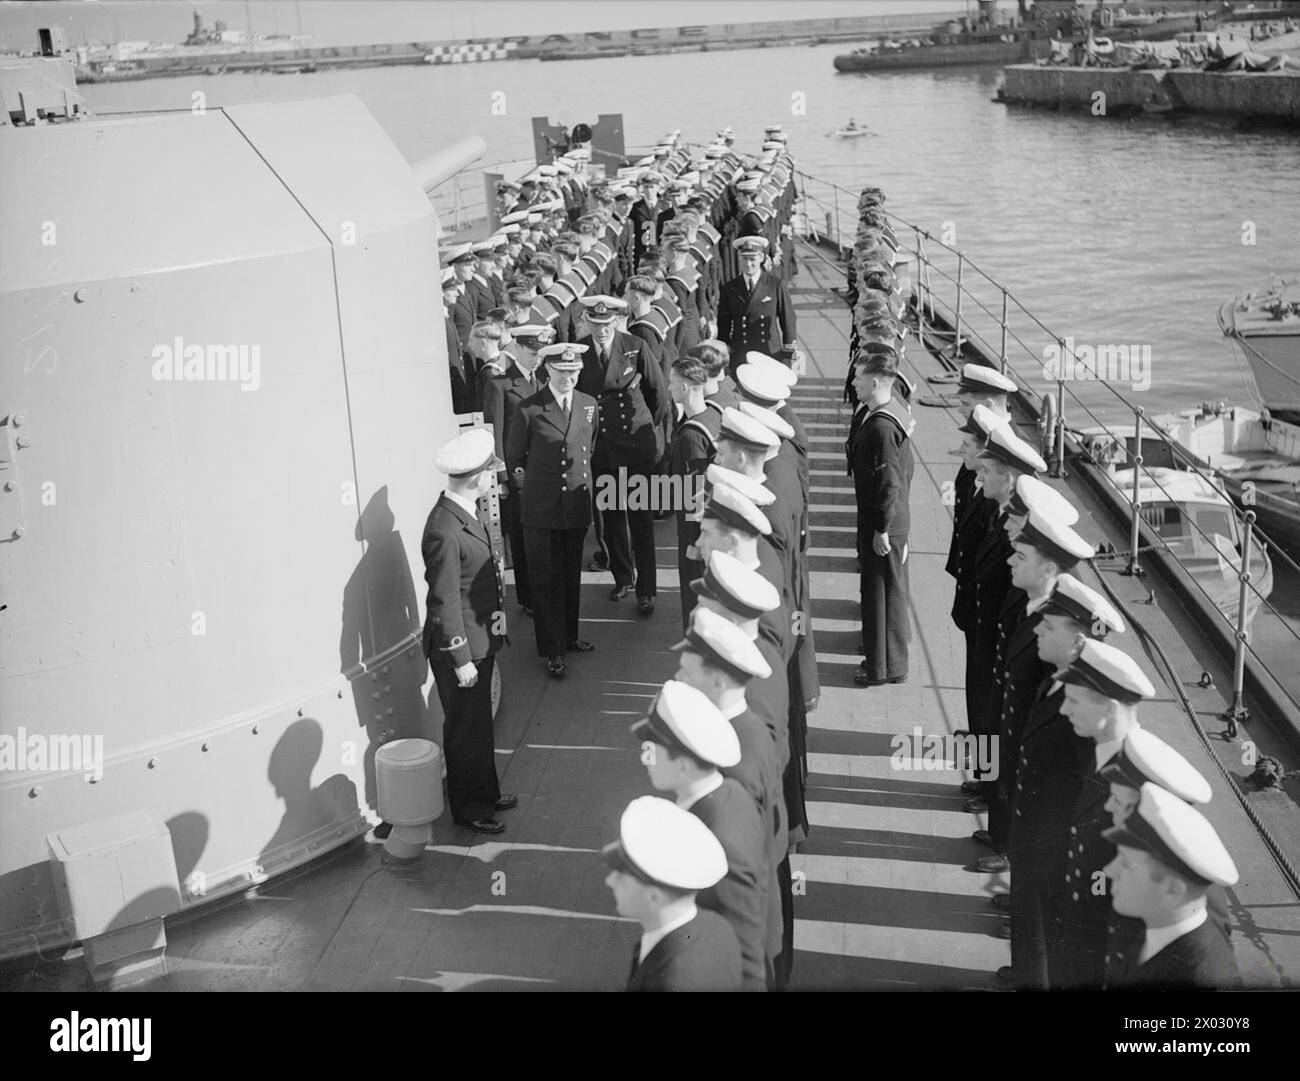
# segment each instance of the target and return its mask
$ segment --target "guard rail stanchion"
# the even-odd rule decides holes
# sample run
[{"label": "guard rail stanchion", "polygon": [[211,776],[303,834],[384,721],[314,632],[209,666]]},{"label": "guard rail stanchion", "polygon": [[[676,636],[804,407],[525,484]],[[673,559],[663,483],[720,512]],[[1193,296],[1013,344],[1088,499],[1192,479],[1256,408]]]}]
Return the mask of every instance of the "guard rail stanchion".
[{"label": "guard rail stanchion", "polygon": [[1131,503],[1130,553],[1127,565],[1121,573],[1130,576],[1139,577],[1144,574],[1139,559],[1141,501],[1140,496],[1140,477],[1143,460],[1142,449],[1142,437],[1144,408],[1139,406],[1135,408],[1134,449],[1134,464]]},{"label": "guard rail stanchion", "polygon": [[1247,607],[1251,576],[1249,569],[1253,546],[1253,524],[1256,518],[1255,511],[1246,511],[1243,517],[1243,533],[1235,641],[1232,703],[1222,717],[1228,722],[1228,736],[1234,740],[1238,736],[1238,725],[1248,720],[1248,711],[1244,705],[1244,677],[1245,657],[1249,635],[1247,627]]},{"label": "guard rail stanchion", "polygon": [[[1066,475],[1064,466],[1065,454],[1065,397],[1064,364],[1057,376],[1057,429],[1054,441],[1054,456],[1049,475],[1055,479],[1061,479]],[[1065,340],[1060,338],[1058,344],[1060,355],[1064,358]]]},{"label": "guard rail stanchion", "polygon": [[916,280],[915,287],[916,291],[917,311],[918,341],[922,349],[926,349],[925,336],[925,294],[923,269],[924,265],[924,251],[919,230],[915,230],[916,258]]},{"label": "guard rail stanchion", "polygon": [[962,351],[963,291],[964,253],[959,251],[957,257],[956,294],[955,313],[954,360],[960,367]]},{"label": "guard rail stanchion", "polygon": [[834,233],[837,251],[837,258],[843,257],[843,248],[840,237],[839,220],[839,199],[838,201],[839,190],[838,185],[833,186],[834,198]]},{"label": "guard rail stanchion", "polygon": [[1001,334],[999,360],[1001,373],[1005,375],[1008,363],[1007,347],[1008,341],[1008,290],[1003,286],[1001,290],[1002,298]]}]

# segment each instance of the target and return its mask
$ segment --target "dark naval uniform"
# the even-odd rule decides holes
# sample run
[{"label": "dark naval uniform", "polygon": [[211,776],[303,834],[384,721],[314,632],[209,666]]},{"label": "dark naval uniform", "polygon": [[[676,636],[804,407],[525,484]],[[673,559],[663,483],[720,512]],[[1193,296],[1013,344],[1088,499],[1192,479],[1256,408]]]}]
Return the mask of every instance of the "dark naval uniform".
[{"label": "dark naval uniform", "polygon": [[763,991],[766,987],[766,937],[770,879],[769,852],[760,813],[753,799],[736,780],[724,777],[722,786],[697,800],[688,810],[707,825],[721,844],[727,859],[727,875],[714,886],[697,894],[697,905],[722,915],[735,931],[740,947],[742,962],[742,990]]},{"label": "dark naval uniform", "polygon": [[[721,415],[707,407],[700,414],[679,420],[669,448],[667,465],[668,475],[681,477],[683,501],[698,490],[702,492],[704,474],[716,455],[717,440],[721,425]],[[700,532],[700,523],[683,507],[678,507],[675,513],[677,532],[677,561],[683,625],[684,630],[697,598],[689,583],[703,574],[703,560],[687,556],[687,549],[695,544]]]},{"label": "dark naval uniform", "polygon": [[[491,818],[501,794],[496,770],[491,708],[491,687],[494,658],[504,642],[497,619],[504,606],[500,566],[483,523],[444,492],[428,517],[421,542],[428,590],[422,647],[432,669],[444,715],[443,748],[447,769],[447,794],[452,817],[459,823]],[[473,661],[479,673],[473,687],[461,688],[454,670]]]},{"label": "dark naval uniform", "polygon": [[961,495],[963,483],[960,474],[957,481],[957,502],[955,510],[953,536],[945,569],[956,580],[951,616],[958,629],[966,633],[974,626],[976,611],[976,590],[974,586],[974,570],[976,553],[989,531],[991,522],[998,514],[997,504],[987,498],[979,491],[974,489],[975,471],[965,470],[970,479],[970,492],[964,500]]},{"label": "dark naval uniform", "polygon": [[969,600],[971,621],[966,630],[967,647],[965,684],[969,732],[976,735],[991,735],[997,730],[998,716],[989,714],[990,699],[989,680],[996,667],[997,629],[1002,604],[1010,587],[1010,569],[1007,562],[1013,550],[1005,530],[1006,510],[1000,511],[992,504],[994,511],[972,557],[969,576]]},{"label": "dark naval uniform", "polygon": [[[615,332],[605,361],[591,336],[578,343],[587,346],[577,388],[600,401],[600,435],[593,462],[599,485],[612,488],[611,495],[618,492],[619,469],[624,469],[629,492],[634,477],[640,476],[648,494],[649,480],[662,451],[657,429],[667,421],[670,399],[660,369],[643,341],[625,333]],[[616,586],[632,586],[634,578],[637,598],[654,598],[657,589],[653,512],[648,508],[626,509],[618,499],[616,506],[601,511],[604,533]]]},{"label": "dark naval uniform", "polygon": [[[539,364],[529,377],[512,359],[503,373],[484,386],[482,407],[485,421],[493,428],[497,457],[505,462],[505,435],[510,421],[523,402],[538,392],[546,383],[545,366]],[[512,559],[518,604],[526,608],[532,607],[519,491],[508,483],[500,487],[502,527],[507,538]]]},{"label": "dark naval uniform", "polygon": [[1229,941],[1212,918],[1207,918],[1205,922],[1162,948],[1144,963],[1138,964],[1135,951],[1128,965],[1107,981],[1107,988],[1158,990],[1187,989],[1210,990],[1240,988],[1240,977]]},{"label": "dark naval uniform", "polygon": [[513,483],[520,496],[521,518],[528,560],[539,655],[547,657],[562,655],[568,644],[578,640],[580,583],[583,542],[591,522],[592,490],[591,453],[597,430],[597,401],[575,388],[567,417],[550,389],[545,388],[522,402],[507,428],[505,461]]},{"label": "dark naval uniform", "polygon": [[743,985],[740,952],[734,931],[724,918],[714,912],[702,909],[687,924],[670,932],[654,946],[644,960],[639,960],[640,936],[633,942],[632,963],[626,987],[629,992],[728,991],[739,991]]},{"label": "dark naval uniform", "polygon": [[[910,421],[905,407],[894,397],[888,403],[870,410],[860,424],[850,456],[857,500],[858,540],[862,563],[861,580],[862,642],[865,665],[862,669],[873,683],[902,682],[908,674],[908,643],[910,638],[908,569],[904,558],[910,527],[910,486],[915,466],[908,433]],[[891,552],[883,557],[874,554],[873,535],[880,532],[889,536]]]},{"label": "dark naval uniform", "polygon": [[729,370],[732,374],[744,360],[746,352],[754,350],[779,358],[787,342],[792,343],[796,340],[796,316],[786,287],[779,277],[763,271],[751,291],[743,274],[728,280],[721,288],[718,309],[718,338],[726,343],[730,350]]}]

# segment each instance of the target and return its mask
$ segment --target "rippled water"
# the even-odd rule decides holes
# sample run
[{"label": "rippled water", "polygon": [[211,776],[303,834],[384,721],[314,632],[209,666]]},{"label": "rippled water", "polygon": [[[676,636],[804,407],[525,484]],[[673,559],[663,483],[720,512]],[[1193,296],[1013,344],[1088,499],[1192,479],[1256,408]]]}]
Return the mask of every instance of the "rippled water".
[{"label": "rippled water", "polygon": [[[1010,109],[992,101],[1000,75],[998,68],[860,75],[835,74],[831,61],[840,48],[831,45],[555,63],[528,61],[449,67],[372,69],[293,76],[227,76],[85,87],[91,109],[188,108],[195,89],[204,90],[209,106],[355,93],[368,105],[407,156],[414,159],[464,135],[479,133],[489,142],[485,161],[512,159],[531,152],[530,117],[537,113],[570,124],[621,111],[629,143],[643,145],[675,126],[689,139],[706,140],[722,124],[734,125],[741,149],[757,149],[763,124],[783,123],[800,168],[854,190],[868,181],[886,189],[890,209],[935,231],[951,222],[959,248],[1010,288],[1053,329],[1082,343],[1150,344],[1153,382],[1141,401],[1150,410],[1193,404],[1204,398],[1245,398],[1243,383],[1214,318],[1219,304],[1272,273],[1300,273],[1300,139],[1285,130],[1235,131],[1230,123],[1105,118]],[[875,133],[866,139],[842,140],[828,135],[851,115]],[[506,116],[491,115],[492,94],[505,93]],[[1245,222],[1254,222],[1256,243],[1241,243]],[[1029,343],[1038,349],[1049,340],[1041,334]]]}]

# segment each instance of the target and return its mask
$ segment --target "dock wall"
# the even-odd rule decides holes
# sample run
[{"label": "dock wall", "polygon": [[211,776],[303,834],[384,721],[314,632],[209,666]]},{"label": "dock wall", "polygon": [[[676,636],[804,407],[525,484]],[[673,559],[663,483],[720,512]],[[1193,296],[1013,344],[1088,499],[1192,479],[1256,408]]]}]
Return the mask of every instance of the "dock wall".
[{"label": "dock wall", "polygon": [[1105,115],[1121,115],[1138,111],[1164,111],[1171,108],[1202,113],[1254,117],[1300,122],[1300,72],[1285,71],[1264,73],[1113,69],[1089,67],[1040,66],[1025,64],[1005,67],[1002,99],[1009,103],[1068,109],[1093,110],[1098,92],[1105,95]]}]

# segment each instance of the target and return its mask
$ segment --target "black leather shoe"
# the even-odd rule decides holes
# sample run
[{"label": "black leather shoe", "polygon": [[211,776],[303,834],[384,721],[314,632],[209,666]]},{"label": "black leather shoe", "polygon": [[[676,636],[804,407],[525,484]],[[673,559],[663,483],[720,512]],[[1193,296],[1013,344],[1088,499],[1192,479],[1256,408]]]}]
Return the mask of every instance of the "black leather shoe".
[{"label": "black leather shoe", "polygon": [[963,805],[963,811],[974,814],[985,813],[988,809],[987,802],[981,797],[974,797],[966,801]]},{"label": "black leather shoe", "polygon": [[587,641],[578,639],[572,641],[567,644],[566,648],[571,651],[585,653],[593,652],[596,648],[595,645]]},{"label": "black leather shoe", "polygon": [[615,586],[610,590],[609,597],[609,601],[619,601],[627,597],[631,591],[631,587],[627,586]]},{"label": "black leather shoe", "polygon": [[1003,873],[1010,870],[1010,862],[1006,856],[995,852],[995,853],[982,857],[976,861],[975,866],[982,873]]},{"label": "black leather shoe", "polygon": [[505,828],[504,824],[491,817],[469,821],[463,820],[455,820],[458,825],[472,830],[479,833],[490,834],[498,834],[503,832]]},{"label": "black leather shoe", "polygon": [[637,599],[637,608],[638,614],[645,616],[652,615],[655,609],[654,598],[646,597],[642,597]]},{"label": "black leather shoe", "polygon": [[586,566],[586,570],[593,572],[603,571],[608,569],[608,560],[600,553],[596,553]]},{"label": "black leather shoe", "polygon": [[996,933],[999,938],[1009,940],[1012,936],[1011,925],[1009,920],[1001,923]]},{"label": "black leather shoe", "polygon": [[549,658],[546,665],[548,674],[554,679],[559,679],[563,678],[566,668],[563,656],[554,656]]},{"label": "black leather shoe", "polygon": [[983,786],[982,782],[975,780],[966,780],[961,783],[960,789],[963,794],[974,797],[982,795],[983,791]]},{"label": "black leather shoe", "polygon": [[382,822],[373,829],[373,836],[377,839],[382,840],[387,839],[393,828],[393,824],[386,822]]},{"label": "black leather shoe", "polygon": [[990,832],[986,829],[977,829],[971,834],[971,839],[978,843],[989,847],[993,847]]},{"label": "black leather shoe", "polygon": [[494,801],[494,809],[497,811],[503,811],[513,809],[518,805],[518,797],[514,794],[504,794]]},{"label": "black leather shoe", "polygon": [[1010,911],[1010,903],[1009,894],[1005,893],[994,893],[991,898],[991,902],[994,908],[1004,911]]}]

